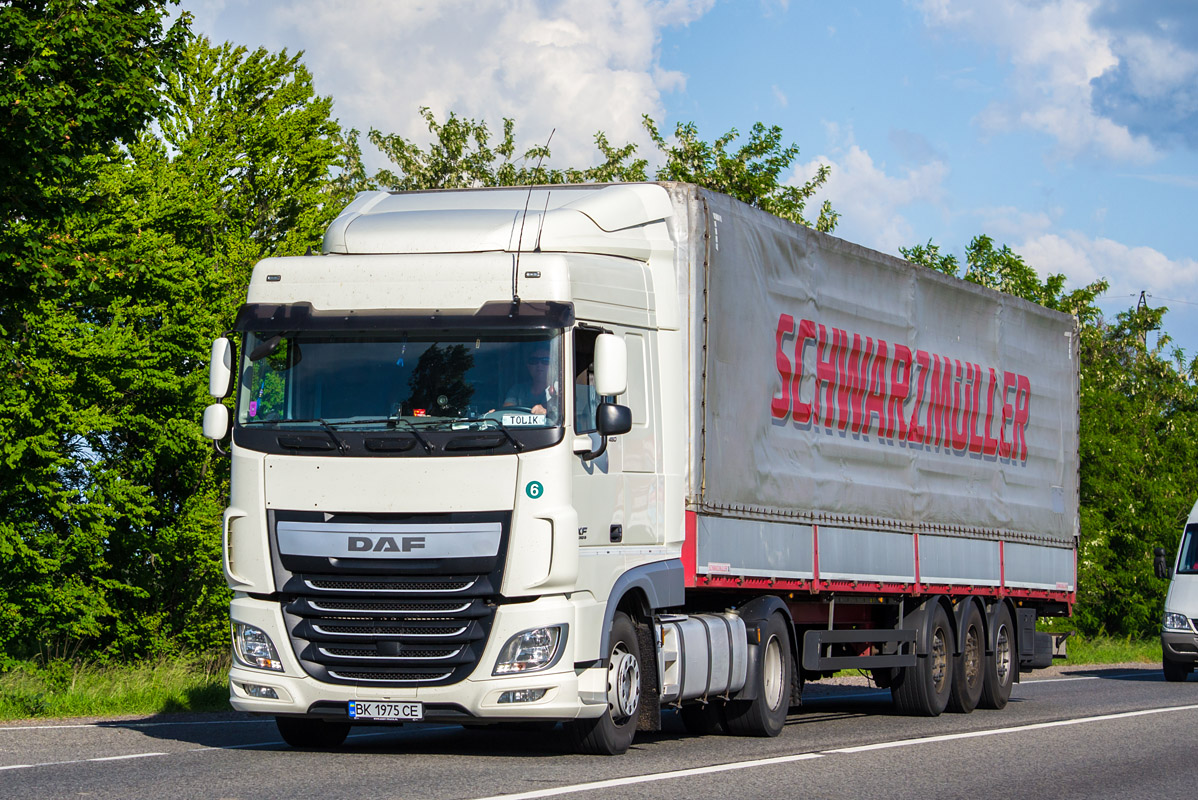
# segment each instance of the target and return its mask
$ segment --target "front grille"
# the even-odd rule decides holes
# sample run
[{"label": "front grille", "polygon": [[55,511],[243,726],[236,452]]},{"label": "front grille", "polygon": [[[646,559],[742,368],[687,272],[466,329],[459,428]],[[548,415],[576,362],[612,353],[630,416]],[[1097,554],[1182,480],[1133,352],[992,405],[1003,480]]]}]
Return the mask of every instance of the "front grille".
[{"label": "front grille", "polygon": [[309,588],[322,592],[362,592],[385,593],[420,593],[435,592],[439,593],[462,592],[471,588],[476,581],[468,578],[453,580],[386,580],[310,579],[305,581]]},{"label": "front grille", "polygon": [[393,684],[431,684],[443,682],[453,674],[452,672],[433,673],[425,672],[416,673],[412,672],[375,672],[356,670],[340,670],[330,670],[326,673],[338,682],[363,682]]},{"label": "front grille", "polygon": [[[464,679],[475,669],[491,630],[506,548],[508,514],[372,516],[326,515],[318,517],[302,512],[272,512],[272,520],[300,521],[306,534],[334,537],[353,527],[369,523],[373,530],[402,525],[407,536],[418,526],[427,526],[430,538],[452,535],[452,529],[464,527],[463,523],[503,526],[499,552],[491,556],[468,554],[461,558],[354,558],[313,556],[311,547],[299,557],[281,552],[274,566],[293,647],[306,671],[314,677],[331,683],[410,686],[446,685]],[[444,552],[444,537],[436,545]],[[277,549],[277,535],[271,541]]]}]

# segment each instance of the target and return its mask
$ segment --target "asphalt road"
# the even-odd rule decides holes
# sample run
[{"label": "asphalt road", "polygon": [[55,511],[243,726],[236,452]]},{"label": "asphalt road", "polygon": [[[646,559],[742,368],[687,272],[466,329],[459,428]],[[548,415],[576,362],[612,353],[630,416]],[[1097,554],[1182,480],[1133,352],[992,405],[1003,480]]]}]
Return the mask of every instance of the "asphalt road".
[{"label": "asphalt road", "polygon": [[663,733],[639,736],[629,753],[620,757],[584,757],[568,753],[560,730],[537,733],[442,726],[409,726],[399,729],[355,728],[343,749],[326,752],[295,752],[282,743],[272,722],[233,715],[175,716],[143,720],[0,723],[0,798],[221,798],[268,799],[564,797],[591,800],[598,798],[906,798],[1003,797],[1102,798],[1193,798],[1198,796],[1198,674],[1183,684],[1165,684],[1157,667],[1069,668],[1017,684],[1007,709],[925,719],[895,716],[888,693],[860,685],[809,685],[802,712],[791,715],[784,733],[775,739],[688,736],[672,717]]}]

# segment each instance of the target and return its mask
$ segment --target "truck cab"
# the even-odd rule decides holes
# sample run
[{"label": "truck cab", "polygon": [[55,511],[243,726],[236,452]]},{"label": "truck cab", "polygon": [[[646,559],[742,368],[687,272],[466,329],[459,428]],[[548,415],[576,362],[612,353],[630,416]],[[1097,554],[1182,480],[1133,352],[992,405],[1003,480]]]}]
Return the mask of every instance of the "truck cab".
[{"label": "truck cab", "polygon": [[1184,682],[1198,663],[1198,505],[1196,505],[1187,522],[1174,560],[1170,563],[1164,548],[1156,548],[1154,566],[1157,577],[1170,581],[1165,601],[1161,633],[1163,656],[1163,672],[1167,681]]}]

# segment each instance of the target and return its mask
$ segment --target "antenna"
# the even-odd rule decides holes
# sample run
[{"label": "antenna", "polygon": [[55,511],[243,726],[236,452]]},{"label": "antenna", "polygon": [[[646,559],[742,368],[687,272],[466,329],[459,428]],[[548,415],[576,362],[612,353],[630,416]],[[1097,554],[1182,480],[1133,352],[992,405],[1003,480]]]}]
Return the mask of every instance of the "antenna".
[{"label": "antenna", "polygon": [[[534,185],[530,184],[521,220],[516,253],[513,267],[512,296],[513,312],[520,302],[518,295],[519,261],[522,247],[522,237],[529,204]],[[545,154],[548,150],[551,141],[556,129],[553,128],[541,153],[535,169],[539,170]],[[547,207],[548,197],[546,201]]]},{"label": "antenna", "polygon": [[540,252],[541,246],[541,237],[543,230],[544,221],[547,214],[547,208],[551,192],[547,190],[546,195],[544,208],[539,223],[536,241],[534,247],[534,252]]}]

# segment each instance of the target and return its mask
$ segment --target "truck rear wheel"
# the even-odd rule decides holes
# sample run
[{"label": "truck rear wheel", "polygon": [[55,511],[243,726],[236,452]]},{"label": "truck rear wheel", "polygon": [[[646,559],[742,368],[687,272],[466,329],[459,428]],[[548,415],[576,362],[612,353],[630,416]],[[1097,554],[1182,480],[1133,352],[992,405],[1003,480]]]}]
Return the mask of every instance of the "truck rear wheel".
[{"label": "truck rear wheel", "polygon": [[916,665],[897,670],[891,688],[893,700],[900,713],[913,716],[939,716],[947,706],[950,694],[954,669],[953,648],[951,644],[952,631],[944,607],[938,603],[925,617],[929,644],[929,653],[918,656]]},{"label": "truck rear wheel", "polygon": [[349,723],[330,722],[319,719],[284,717],[276,717],[276,725],[282,737],[287,744],[295,748],[330,749],[339,747],[345,740],[351,727]]},{"label": "truck rear wheel", "polygon": [[788,710],[793,665],[791,657],[789,624],[779,613],[774,613],[762,624],[759,657],[748,679],[756,684],[756,697],[752,700],[733,700],[726,705],[726,723],[729,732],[735,735],[772,737],[778,735],[784,727]]},{"label": "truck rear wheel", "polygon": [[607,664],[607,709],[600,717],[577,720],[566,724],[576,751],[583,754],[606,755],[618,755],[624,753],[631,744],[637,728],[641,694],[641,656],[635,627],[631,619],[623,612],[616,612],[611,626]]},{"label": "truck rear wheel", "polygon": [[1192,668],[1190,665],[1174,661],[1164,658],[1162,664],[1165,680],[1169,682],[1185,682]]},{"label": "truck rear wheel", "polygon": [[994,653],[985,659],[986,668],[980,707],[990,709],[1001,709],[1005,707],[1011,694],[1016,670],[1015,647],[1011,617],[1007,608],[1003,606],[995,617]]},{"label": "truck rear wheel", "polygon": [[962,639],[962,651],[956,662],[947,709],[957,713],[970,713],[979,703],[983,689],[986,663],[984,626],[981,615],[976,604],[967,600],[969,606],[963,618]]}]

